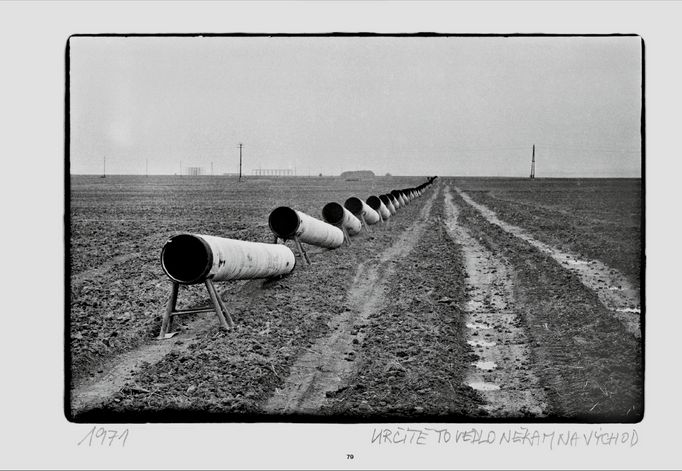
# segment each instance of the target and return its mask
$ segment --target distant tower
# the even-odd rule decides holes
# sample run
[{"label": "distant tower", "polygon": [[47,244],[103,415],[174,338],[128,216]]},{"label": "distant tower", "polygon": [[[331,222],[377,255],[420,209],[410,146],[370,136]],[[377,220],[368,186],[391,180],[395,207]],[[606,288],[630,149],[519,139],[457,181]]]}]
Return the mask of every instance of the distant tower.
[{"label": "distant tower", "polygon": [[532,159],[531,168],[530,179],[534,179],[535,177],[535,145],[533,145],[532,152]]},{"label": "distant tower", "polygon": [[242,177],[242,149],[243,145],[241,142],[239,145],[239,158],[240,156],[239,165],[239,180],[241,183]]}]

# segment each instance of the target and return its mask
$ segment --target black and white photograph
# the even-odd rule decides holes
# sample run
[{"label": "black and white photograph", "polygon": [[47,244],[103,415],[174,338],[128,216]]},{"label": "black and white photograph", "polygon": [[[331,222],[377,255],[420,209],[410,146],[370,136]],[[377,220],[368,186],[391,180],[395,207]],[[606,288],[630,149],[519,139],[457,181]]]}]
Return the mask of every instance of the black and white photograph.
[{"label": "black and white photograph", "polygon": [[3,321],[0,339],[1,469],[680,469],[677,346],[682,319],[678,314],[679,219],[679,110],[682,105],[682,70],[679,66],[681,2],[669,1],[270,1],[0,1],[0,119],[3,166]]},{"label": "black and white photograph", "polygon": [[68,43],[69,230],[68,415],[74,421],[192,422],[251,421],[395,422],[452,421],[639,422],[643,413],[642,203],[643,41],[638,35],[363,35],[72,36]]}]

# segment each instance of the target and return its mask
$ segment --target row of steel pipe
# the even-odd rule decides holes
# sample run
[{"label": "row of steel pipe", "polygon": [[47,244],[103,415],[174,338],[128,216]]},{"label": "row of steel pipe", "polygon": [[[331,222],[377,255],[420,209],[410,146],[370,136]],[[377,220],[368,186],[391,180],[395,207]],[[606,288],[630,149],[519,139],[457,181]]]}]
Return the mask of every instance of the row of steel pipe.
[{"label": "row of steel pipe", "polygon": [[421,195],[425,187],[432,183],[428,182],[417,187],[398,190],[393,190],[385,195],[371,196],[364,201],[357,197],[353,196],[347,199],[343,206],[335,202],[327,203],[322,210],[323,222],[303,213],[284,206],[277,208],[270,214],[269,225],[275,237],[284,240],[295,238],[300,242],[327,248],[336,248],[342,245],[344,231],[349,237],[359,233],[363,225],[373,225],[381,221],[385,221],[395,214],[400,207],[405,206],[413,199]]},{"label": "row of steel pipe", "polygon": [[[290,273],[295,265],[294,253],[285,245],[244,241],[199,234],[186,234],[170,237],[162,248],[161,257],[162,268],[170,279],[179,284],[197,284],[208,280],[219,281],[242,279],[267,278]],[[282,206],[272,211],[268,220],[269,226],[276,238],[284,240],[295,239],[300,242],[331,249],[340,247],[344,240],[344,231],[350,236],[356,235],[361,231],[362,223],[370,225],[387,220],[413,199],[422,195],[425,188],[432,184],[436,177],[431,177],[427,182],[417,187],[391,191],[381,195],[372,195],[365,201],[353,196],[347,199],[343,206],[336,202],[326,204],[322,211],[323,221],[297,210]]]},{"label": "row of steel pipe", "polygon": [[372,225],[382,221],[386,221],[397,212],[397,209],[408,204],[413,199],[422,195],[424,188],[431,183],[427,182],[418,187],[392,191],[382,195],[371,195],[363,202],[360,198],[353,196],[346,200],[343,207],[337,202],[328,203],[322,210],[323,219],[328,223],[337,226],[346,232],[349,237],[359,233],[363,223],[367,225]]},{"label": "row of steel pipe", "polygon": [[[393,191],[389,194],[370,197],[363,201],[356,197],[349,198],[342,207],[339,203],[329,203],[321,210],[326,223],[302,212],[283,206],[272,211],[268,223],[275,236],[274,244],[268,244],[217,237],[209,235],[185,233],[173,236],[166,241],[161,252],[161,264],[164,272],[173,282],[171,293],[162,322],[159,340],[172,337],[173,316],[184,314],[195,314],[214,311],[225,330],[233,326],[233,319],[213,284],[214,281],[272,278],[292,272],[296,264],[296,259],[292,250],[284,244],[277,244],[278,237],[284,240],[293,238],[302,256],[310,263],[301,242],[328,248],[340,247],[345,238],[350,245],[350,236],[358,234],[363,224],[375,224],[394,215],[400,206],[421,195],[426,183],[420,187]],[[192,285],[204,282],[213,306],[177,310],[177,297],[181,285]]]},{"label": "row of steel pipe", "polygon": [[391,213],[389,210],[379,197],[375,195],[368,197],[366,201],[367,205],[378,213],[384,221],[390,219]]}]

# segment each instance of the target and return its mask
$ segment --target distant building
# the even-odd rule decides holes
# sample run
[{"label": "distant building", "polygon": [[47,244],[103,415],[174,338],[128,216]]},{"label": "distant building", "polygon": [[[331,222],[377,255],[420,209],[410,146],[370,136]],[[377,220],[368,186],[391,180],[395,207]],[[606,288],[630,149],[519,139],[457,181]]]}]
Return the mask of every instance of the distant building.
[{"label": "distant building", "polygon": [[203,175],[205,170],[201,167],[186,167],[184,170],[184,174],[190,176],[196,176]]},{"label": "distant building", "polygon": [[374,179],[375,175],[373,171],[367,170],[359,170],[355,171],[347,171],[343,172],[340,176],[346,180],[367,180]]},{"label": "distant building", "polygon": [[252,170],[252,174],[258,176],[295,176],[296,174],[295,169],[275,169],[259,168]]}]

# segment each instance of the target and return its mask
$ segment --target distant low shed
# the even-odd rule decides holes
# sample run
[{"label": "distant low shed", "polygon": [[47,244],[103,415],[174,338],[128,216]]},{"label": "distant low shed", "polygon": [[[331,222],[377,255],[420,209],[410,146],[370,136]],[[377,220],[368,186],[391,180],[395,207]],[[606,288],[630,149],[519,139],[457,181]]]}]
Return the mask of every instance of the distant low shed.
[{"label": "distant low shed", "polygon": [[341,177],[347,180],[364,180],[373,179],[375,176],[374,172],[369,170],[359,170],[355,171],[346,171],[341,173]]}]

